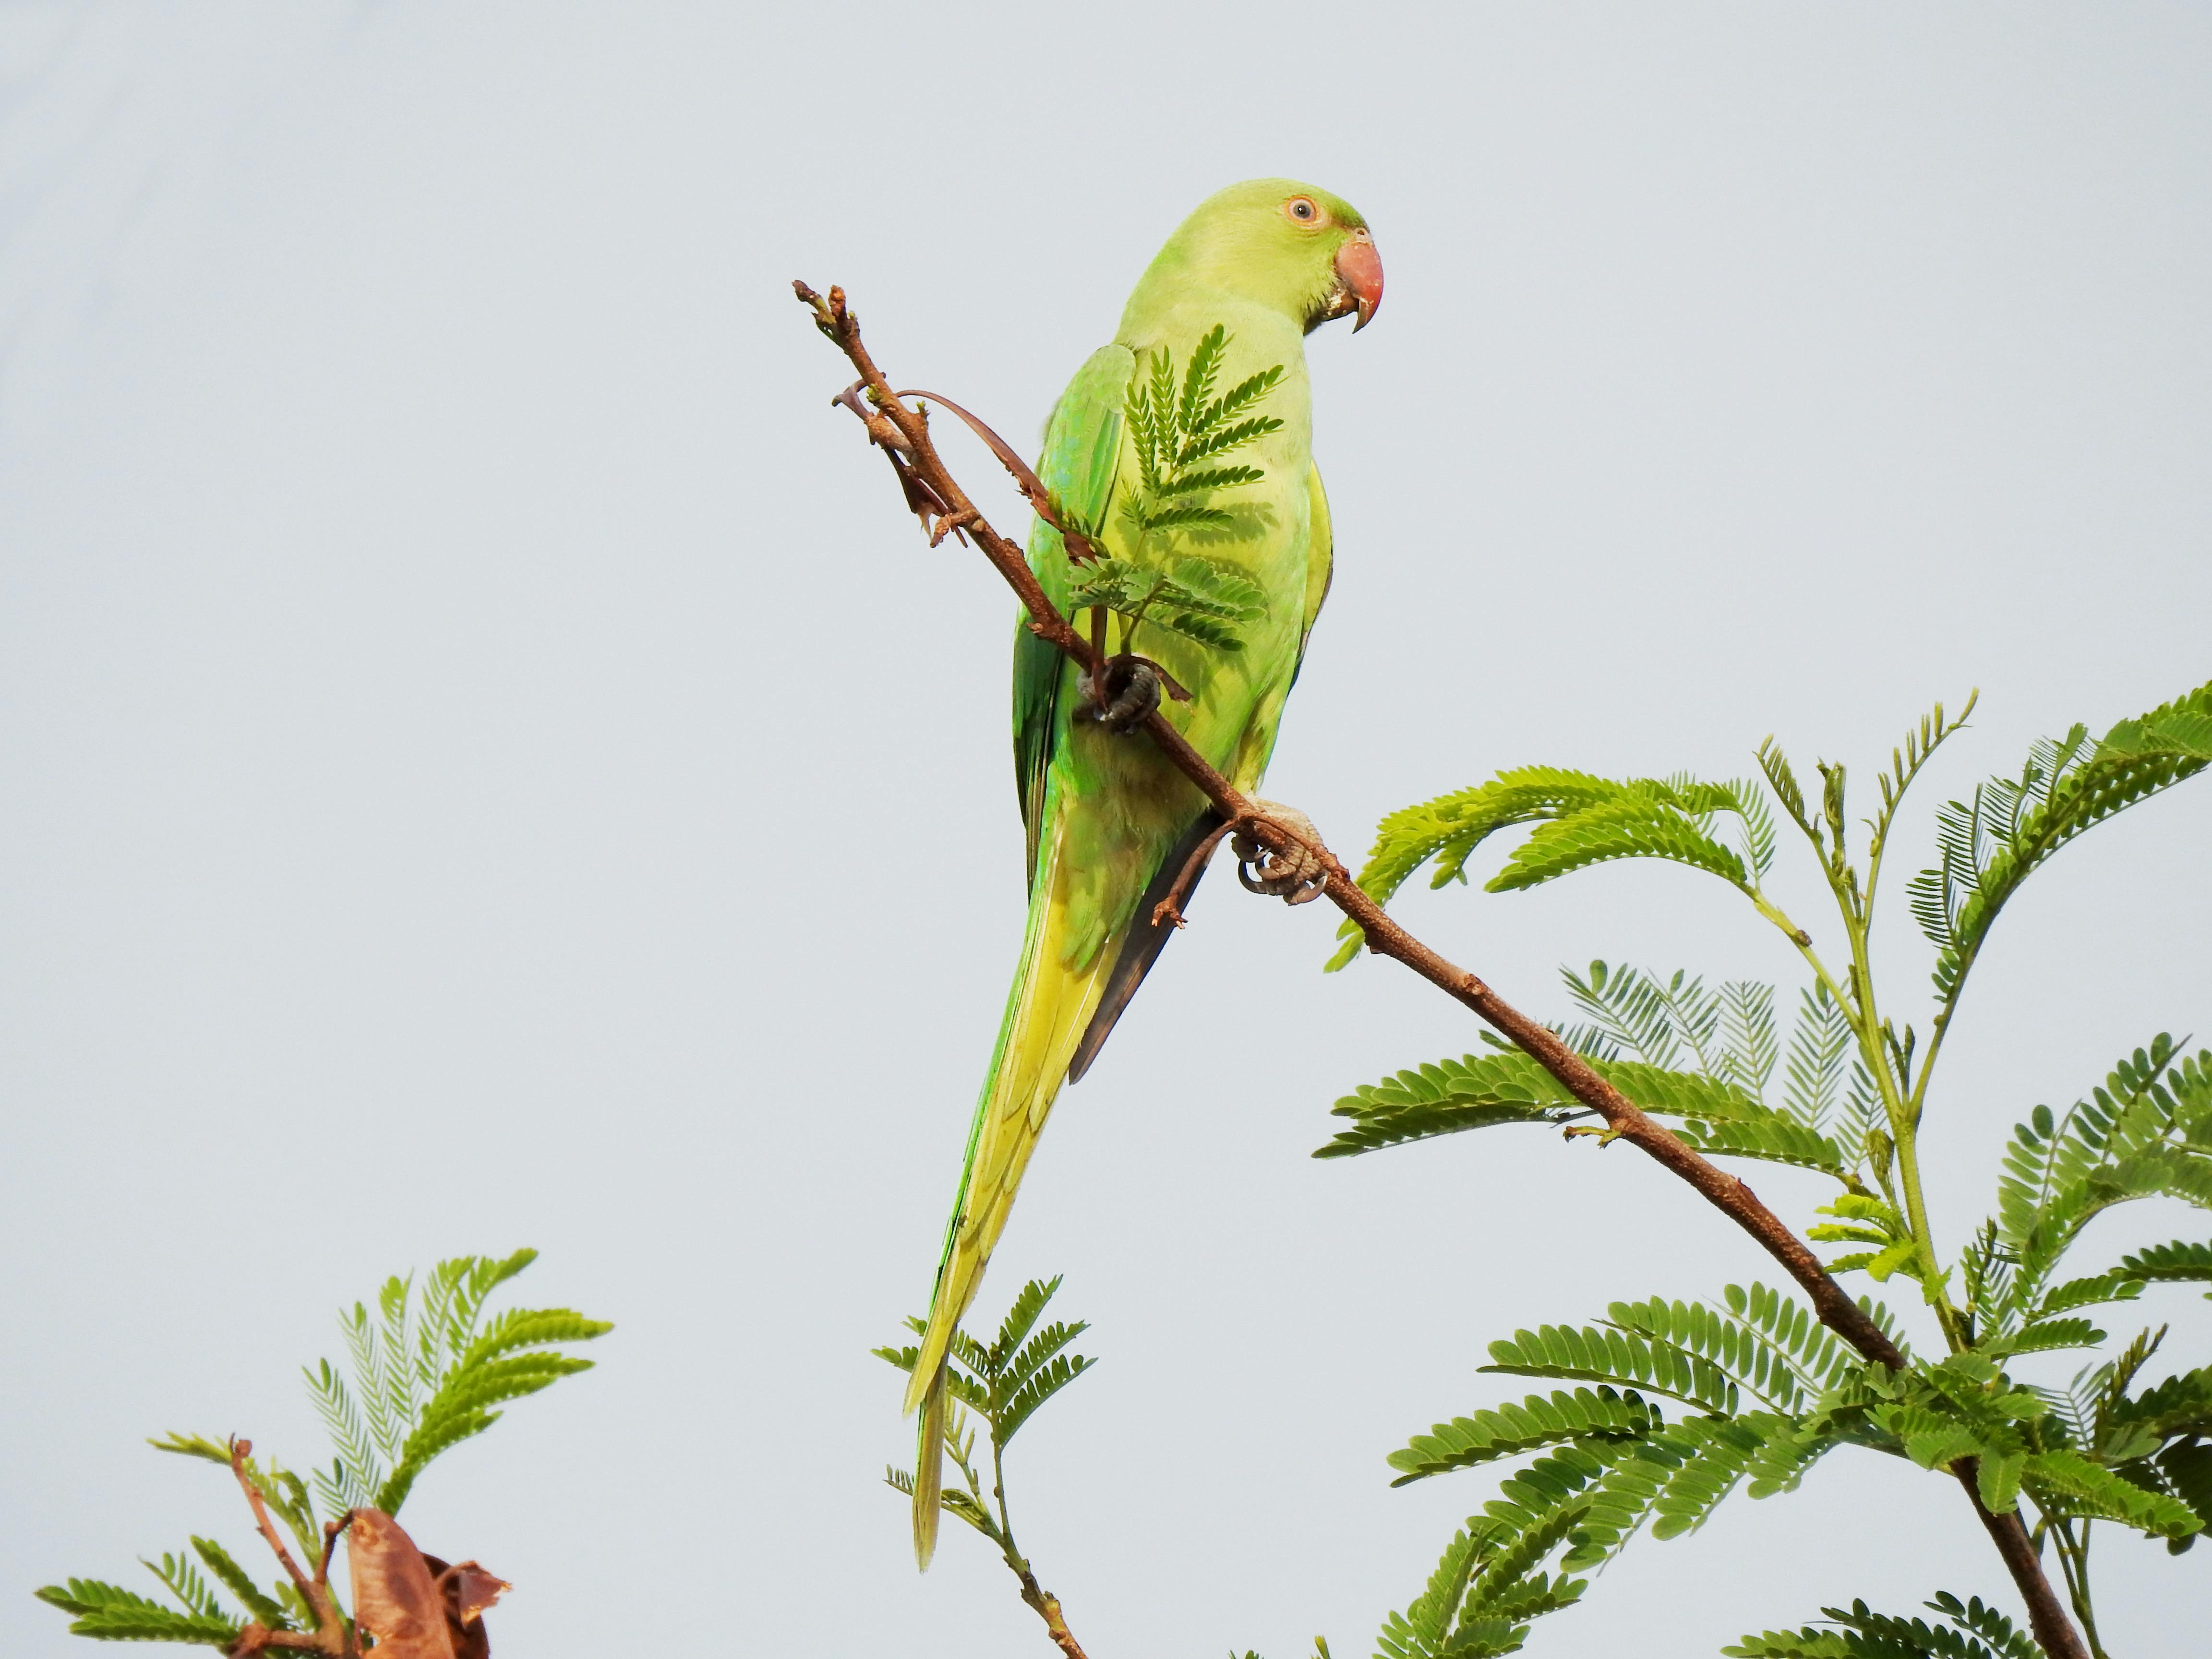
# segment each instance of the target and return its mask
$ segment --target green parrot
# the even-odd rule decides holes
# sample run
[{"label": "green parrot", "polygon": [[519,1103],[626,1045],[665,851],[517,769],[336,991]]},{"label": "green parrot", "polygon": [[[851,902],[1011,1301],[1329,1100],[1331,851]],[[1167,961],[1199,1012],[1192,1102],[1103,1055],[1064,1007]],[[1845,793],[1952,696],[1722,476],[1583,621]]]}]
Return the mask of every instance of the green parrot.
[{"label": "green parrot", "polygon": [[[1279,364],[1283,373],[1253,408],[1279,424],[1240,445],[1235,476],[1263,475],[1191,498],[1226,510],[1234,521],[1176,538],[1256,586],[1258,615],[1241,625],[1240,649],[1202,643],[1164,629],[1117,617],[1119,649],[1140,651],[1191,696],[1160,706],[1197,750],[1247,794],[1260,785],[1311,627],[1330,583],[1332,542],[1328,507],[1310,453],[1310,400],[1302,337],[1329,319],[1356,313],[1362,328],[1382,298],[1382,269],[1364,218],[1340,198],[1291,179],[1266,179],[1235,185],[1205,200],[1176,231],[1137,283],[1114,338],[1082,365],[1049,416],[1036,472],[1056,501],[1115,549],[1115,514],[1145,488],[1137,443],[1124,416],[1133,379],[1153,374],[1160,354],[1179,372],[1218,327],[1219,384],[1232,387]],[[1121,735],[1100,720],[1079,666],[1019,626],[1013,663],[1013,729],[1018,786],[1028,847],[1030,903],[1020,960],[980,1100],[905,1409],[922,1411],[912,1522],[918,1560],[927,1567],[938,1530],[948,1343],[975,1293],[1061,1082],[1079,1080],[1174,929],[1152,919],[1197,844],[1220,825],[1207,800],[1140,735]],[[1047,593],[1065,611],[1084,573],[1069,560],[1060,533],[1039,519],[1027,555]]]}]

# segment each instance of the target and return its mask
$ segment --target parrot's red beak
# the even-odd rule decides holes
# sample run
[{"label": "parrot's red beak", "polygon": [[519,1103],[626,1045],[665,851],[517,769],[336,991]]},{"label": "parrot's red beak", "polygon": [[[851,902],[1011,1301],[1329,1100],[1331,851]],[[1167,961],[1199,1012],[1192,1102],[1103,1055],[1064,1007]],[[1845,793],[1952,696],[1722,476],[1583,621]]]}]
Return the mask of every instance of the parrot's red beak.
[{"label": "parrot's red beak", "polygon": [[1334,263],[1344,293],[1333,313],[1341,315],[1346,311],[1356,311],[1355,333],[1368,324],[1379,307],[1383,291],[1385,274],[1370,232],[1364,228],[1356,230],[1339,252]]}]

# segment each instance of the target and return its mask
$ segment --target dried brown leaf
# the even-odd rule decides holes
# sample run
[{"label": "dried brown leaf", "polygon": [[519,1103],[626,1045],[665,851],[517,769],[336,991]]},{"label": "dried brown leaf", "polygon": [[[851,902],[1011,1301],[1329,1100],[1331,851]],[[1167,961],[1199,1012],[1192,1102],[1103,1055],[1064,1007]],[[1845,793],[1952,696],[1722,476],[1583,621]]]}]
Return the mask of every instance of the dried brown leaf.
[{"label": "dried brown leaf", "polygon": [[352,1510],[347,1538],[355,1617],[360,1628],[374,1635],[379,1659],[457,1659],[444,1598],[434,1583],[430,1566],[403,1529],[386,1512],[367,1508]]}]

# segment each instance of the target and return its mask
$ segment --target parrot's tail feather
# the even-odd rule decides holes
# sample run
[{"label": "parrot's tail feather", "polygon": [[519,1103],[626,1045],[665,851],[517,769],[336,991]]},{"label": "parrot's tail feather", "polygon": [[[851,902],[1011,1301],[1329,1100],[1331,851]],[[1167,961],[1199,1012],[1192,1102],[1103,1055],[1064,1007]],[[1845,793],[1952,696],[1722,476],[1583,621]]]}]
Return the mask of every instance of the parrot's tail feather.
[{"label": "parrot's tail feather", "polygon": [[[1067,1069],[1068,1082],[1080,1081],[1163,950],[1178,929],[1173,922],[1153,922],[1154,908],[1170,895],[1184,866],[1200,844],[1222,825],[1222,815],[1211,811],[1201,814],[1167,854],[1135,909],[1097,1008]],[[1186,903],[1205,872],[1201,866],[1182,899]]]},{"label": "parrot's tail feather", "polygon": [[941,1363],[933,1375],[920,1422],[913,1498],[912,1527],[915,1550],[919,1570],[926,1571],[930,1565],[937,1541],[941,1509],[944,1437],[946,1418],[946,1382],[945,1370]]},{"label": "parrot's tail feather", "polygon": [[954,1332],[975,1294],[992,1249],[1003,1230],[1019,1182],[1083,1034],[1094,1015],[1121,941],[1109,937],[1078,967],[1066,961],[1067,888],[1056,835],[1042,849],[1019,969],[1012,990],[994,1061],[978,1102],[960,1188],[948,1231],[929,1315],[904,1403],[908,1413],[923,1404],[950,1350]]}]

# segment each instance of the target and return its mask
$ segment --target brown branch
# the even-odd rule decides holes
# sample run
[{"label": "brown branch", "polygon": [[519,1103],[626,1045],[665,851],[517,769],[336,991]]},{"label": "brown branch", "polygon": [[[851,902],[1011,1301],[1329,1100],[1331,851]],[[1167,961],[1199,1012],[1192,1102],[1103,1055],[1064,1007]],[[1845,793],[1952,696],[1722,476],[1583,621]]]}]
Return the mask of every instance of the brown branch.
[{"label": "brown branch", "polygon": [[1057,1597],[1041,1589],[1034,1573],[1024,1565],[1019,1571],[1022,1599],[1045,1620],[1051,1638],[1060,1650],[1066,1659],[1087,1659],[1065,1621]]},{"label": "brown branch", "polygon": [[[1714,1165],[1604,1080],[1553,1031],[1504,1001],[1475,975],[1454,964],[1399,926],[1324,846],[1309,842],[1263,812],[1211,765],[1159,712],[1154,710],[1140,724],[1165,756],[1221,815],[1279,851],[1303,842],[1328,873],[1324,896],[1361,928],[1368,951],[1398,962],[1459,1001],[1530,1055],[1575,1098],[1605,1119],[1609,1139],[1626,1139],[1687,1183],[1753,1238],[1805,1291],[1820,1321],[1866,1358],[1894,1370],[1906,1364],[1903,1353],[1822,1265],[1804,1241],[1770,1211],[1742,1181]],[[1103,665],[1091,646],[1053,606],[1020,549],[994,529],[951,475],[933,447],[925,420],[897,398],[866,349],[842,288],[833,287],[826,297],[798,281],[793,291],[813,312],[817,325],[860,374],[875,419],[888,418],[902,443],[907,467],[954,512],[1029,613],[1028,628],[1085,666],[1099,685]],[[1982,1507],[1969,1469],[1960,1476],[2029,1610],[2033,1629],[2051,1659],[2089,1659],[2047,1579],[2017,1515],[1994,1516]],[[1062,1645],[1076,1656],[1071,1637]]]},{"label": "brown branch", "polygon": [[[1978,1458],[1962,1458],[1949,1466],[2027,1602],[2033,1635],[2051,1659],[2089,1659],[2088,1651],[2071,1621],[2068,1618],[2042,1569],[2039,1551],[2017,1508],[2002,1514],[1990,1510],[1980,1498],[1978,1478]],[[2028,1584],[2040,1586],[2041,1595],[2028,1594]]]},{"label": "brown branch", "polygon": [[315,1652],[344,1659],[353,1652],[345,1627],[327,1590],[326,1571],[336,1533],[326,1529],[325,1551],[316,1575],[312,1580],[304,1574],[272,1524],[258,1487],[246,1463],[253,1448],[250,1440],[233,1438],[229,1443],[231,1469],[249,1504],[258,1531],[274,1553],[303,1601],[316,1614],[317,1628],[313,1632],[272,1632],[257,1622],[247,1626],[232,1650],[238,1655],[253,1654],[270,1647]]},{"label": "brown branch", "polygon": [[325,1542],[314,1577],[315,1583],[327,1587],[329,1570],[338,1538],[351,1525],[352,1513],[349,1510],[343,1519],[325,1522],[324,1527]]},{"label": "brown branch", "polygon": [[1154,928],[1168,921],[1179,930],[1187,926],[1181,907],[1188,896],[1198,876],[1222,840],[1241,827],[1236,819],[1221,823],[1191,851],[1166,896],[1156,904],[1149,921]]}]

